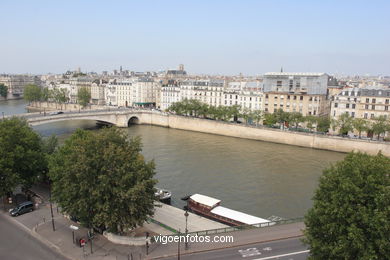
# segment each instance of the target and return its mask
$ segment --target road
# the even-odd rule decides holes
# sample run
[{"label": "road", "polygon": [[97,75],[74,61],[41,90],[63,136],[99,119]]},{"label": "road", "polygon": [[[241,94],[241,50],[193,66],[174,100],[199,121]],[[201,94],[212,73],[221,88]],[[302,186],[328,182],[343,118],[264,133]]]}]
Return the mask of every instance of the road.
[{"label": "road", "polygon": [[[254,244],[251,245],[210,251],[202,253],[196,253],[188,255],[181,255],[180,259],[187,260],[195,260],[199,259],[206,260],[220,260],[234,260],[238,259],[249,260],[270,260],[274,259],[283,260],[302,260],[307,259],[309,253],[306,246],[301,243],[300,238],[295,238],[291,239],[288,239],[271,242]],[[177,255],[176,257],[164,258],[165,260],[172,259],[177,259]]]},{"label": "road", "polygon": [[15,260],[56,260],[54,259],[63,260],[67,260],[67,259],[58,254],[41,242],[15,224],[10,221],[2,214],[0,214],[0,259]]}]

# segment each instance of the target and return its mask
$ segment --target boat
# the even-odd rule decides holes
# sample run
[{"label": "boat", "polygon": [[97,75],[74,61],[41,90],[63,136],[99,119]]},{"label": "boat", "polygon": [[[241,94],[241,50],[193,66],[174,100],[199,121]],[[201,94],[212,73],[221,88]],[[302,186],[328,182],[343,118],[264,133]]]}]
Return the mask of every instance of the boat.
[{"label": "boat", "polygon": [[158,201],[168,204],[170,204],[172,195],[171,191],[164,189],[156,188],[155,196]]},{"label": "boat", "polygon": [[260,227],[267,226],[275,224],[275,222],[271,222],[270,220],[261,218],[244,213],[221,206],[220,207],[221,200],[216,199],[211,197],[199,194],[193,194],[187,201],[187,208],[191,211],[195,213],[217,221],[228,225],[233,226],[251,225],[256,227]]}]

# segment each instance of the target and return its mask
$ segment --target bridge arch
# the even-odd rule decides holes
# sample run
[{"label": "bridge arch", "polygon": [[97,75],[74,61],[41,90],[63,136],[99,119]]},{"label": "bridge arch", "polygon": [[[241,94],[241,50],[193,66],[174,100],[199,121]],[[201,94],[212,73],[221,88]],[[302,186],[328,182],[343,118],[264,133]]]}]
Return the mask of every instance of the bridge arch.
[{"label": "bridge arch", "polygon": [[131,116],[128,121],[128,126],[130,126],[136,124],[140,124],[140,121],[138,117],[136,116]]}]

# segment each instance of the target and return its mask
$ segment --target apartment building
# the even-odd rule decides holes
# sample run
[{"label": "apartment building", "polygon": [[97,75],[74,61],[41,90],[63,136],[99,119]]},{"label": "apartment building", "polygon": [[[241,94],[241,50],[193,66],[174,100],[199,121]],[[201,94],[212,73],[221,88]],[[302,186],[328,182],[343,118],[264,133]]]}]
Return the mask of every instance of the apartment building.
[{"label": "apartment building", "polygon": [[380,116],[384,116],[389,117],[390,97],[390,88],[378,88],[375,86],[369,87],[361,88],[351,87],[343,89],[340,93],[333,98],[331,105],[331,116],[336,119],[342,114],[347,113],[352,117],[357,118],[373,119]]},{"label": "apartment building", "polygon": [[282,109],[287,112],[299,112],[304,116],[310,115],[319,116],[329,114],[328,86],[329,76],[324,73],[298,73],[276,72],[272,72],[264,74],[263,85],[264,95],[263,110],[266,112],[272,113],[278,109]]},{"label": "apartment building", "polygon": [[96,80],[92,83],[91,88],[91,103],[95,105],[105,105],[105,92],[106,84],[107,82],[101,79],[100,80]]},{"label": "apartment building", "polygon": [[248,81],[250,82],[242,81],[238,81],[236,82],[229,82],[223,94],[223,106],[231,106],[236,105],[240,106],[242,110],[262,110],[263,93],[260,84],[260,82],[256,81]]},{"label": "apartment building", "polygon": [[156,106],[163,110],[165,110],[169,108],[173,103],[181,101],[181,97],[180,92],[181,91],[180,87],[180,83],[178,80],[170,79],[168,80],[162,80],[161,83],[160,104],[160,106]]},{"label": "apartment building", "polygon": [[195,99],[200,101],[211,106],[222,106],[222,98],[224,90],[224,81],[216,79],[199,79],[195,80],[189,79],[191,80],[185,80],[181,82],[180,87],[180,100],[189,99]]},{"label": "apartment building", "polygon": [[151,106],[155,107],[159,103],[160,95],[161,88],[159,83],[155,82],[153,78],[149,78],[143,77],[141,78],[135,77],[129,78],[117,79],[111,80],[106,86],[105,94],[106,100],[106,104],[116,106],[122,106],[126,107],[131,106],[140,106],[144,107],[147,106]]}]

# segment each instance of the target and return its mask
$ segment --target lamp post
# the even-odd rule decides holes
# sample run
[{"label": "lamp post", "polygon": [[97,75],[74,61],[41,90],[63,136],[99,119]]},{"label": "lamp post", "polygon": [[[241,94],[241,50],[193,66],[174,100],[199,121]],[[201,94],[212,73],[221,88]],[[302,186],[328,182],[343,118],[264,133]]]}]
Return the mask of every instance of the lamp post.
[{"label": "lamp post", "polygon": [[188,219],[189,213],[188,215],[188,210],[186,210],[184,214],[186,222],[185,231],[186,236],[185,241],[185,250],[188,250],[188,239],[187,241],[188,237],[187,238],[188,230]]}]

